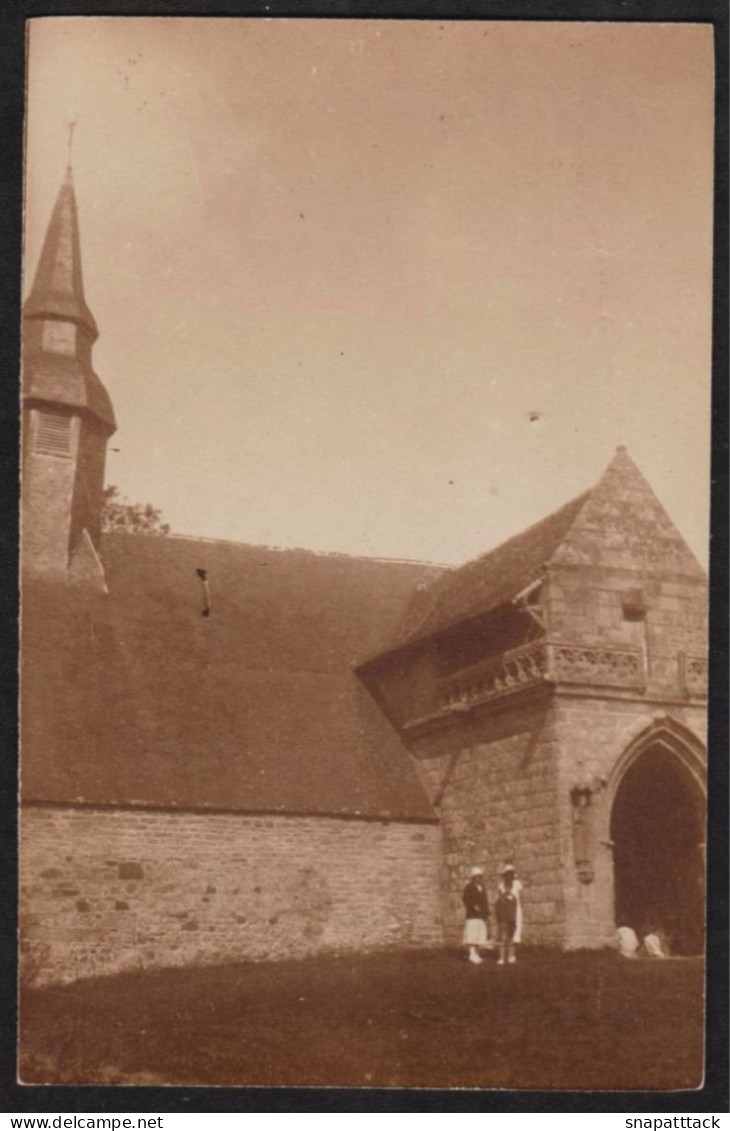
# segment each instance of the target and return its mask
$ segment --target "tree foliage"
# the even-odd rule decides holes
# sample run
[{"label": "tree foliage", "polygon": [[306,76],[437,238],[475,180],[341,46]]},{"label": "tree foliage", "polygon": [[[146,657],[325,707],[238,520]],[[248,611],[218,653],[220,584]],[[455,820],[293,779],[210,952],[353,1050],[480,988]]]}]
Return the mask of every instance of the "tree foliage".
[{"label": "tree foliage", "polygon": [[163,522],[160,510],[149,504],[131,504],[122,498],[117,487],[110,485],[104,489],[101,519],[103,532],[124,532],[162,536],[170,534],[170,525]]}]

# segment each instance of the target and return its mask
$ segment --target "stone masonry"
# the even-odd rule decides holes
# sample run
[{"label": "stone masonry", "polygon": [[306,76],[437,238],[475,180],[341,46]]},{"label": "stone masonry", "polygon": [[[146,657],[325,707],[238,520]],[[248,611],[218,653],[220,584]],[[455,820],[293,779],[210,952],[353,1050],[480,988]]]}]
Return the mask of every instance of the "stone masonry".
[{"label": "stone masonry", "polygon": [[[530,925],[530,941],[557,946],[562,940],[562,866],[560,833],[554,817],[557,804],[557,770],[552,718],[547,700],[525,707],[513,707],[485,718],[462,721],[451,752],[425,754],[417,759],[424,783],[441,816],[443,841],[442,881],[444,897],[443,914],[448,940],[457,943],[464,921],[460,895],[472,863],[485,866],[488,888],[496,887],[498,866],[506,857],[519,861],[520,875],[527,883],[524,898]],[[419,743],[419,750],[437,745],[433,741]]]},{"label": "stone masonry", "polygon": [[[116,426],[111,402],[90,361],[98,331],[84,296],[76,203],[70,168],[58,196],[24,314],[24,609],[23,806],[21,836],[21,948],[24,978],[39,985],[139,968],[290,958],[319,953],[458,943],[463,921],[461,893],[471,865],[483,864],[493,893],[500,863],[511,859],[524,883],[525,941],[562,947],[603,946],[615,937],[616,915],[661,922],[693,953],[688,924],[701,923],[707,673],[707,585],[701,569],[625,449],[619,448],[597,485],[487,554],[454,571],[396,563],[333,562],[201,540],[129,539],[106,552],[99,536],[106,445]],[[209,571],[214,579],[214,611],[196,603]]]},{"label": "stone masonry", "polygon": [[382,822],[319,817],[256,816],[28,806],[23,812],[21,843],[21,931],[24,978],[39,985],[133,969],[301,957],[318,953],[439,945],[442,939],[438,901],[439,830],[434,824]]},{"label": "stone masonry", "polygon": [[[705,791],[707,586],[704,574],[625,450],[620,448],[596,487],[574,503],[556,542],[549,544],[550,532],[527,533],[442,583],[435,599],[440,610],[456,600],[451,624],[437,621],[430,634],[406,643],[369,666],[366,678],[411,750],[432,804],[442,820],[443,918],[448,939],[457,941],[463,918],[460,896],[471,864],[483,864],[493,891],[500,862],[511,858],[523,882],[527,941],[570,948],[609,945],[615,940],[614,847],[611,837],[612,804],[627,768],[650,748],[674,758],[687,787],[688,811],[701,806]],[[505,572],[516,571],[536,543],[539,547],[529,585],[476,620],[468,592],[481,583],[479,568],[509,595]],[[458,663],[459,639],[465,641],[464,658]],[[459,600],[467,613],[458,620]]]}]

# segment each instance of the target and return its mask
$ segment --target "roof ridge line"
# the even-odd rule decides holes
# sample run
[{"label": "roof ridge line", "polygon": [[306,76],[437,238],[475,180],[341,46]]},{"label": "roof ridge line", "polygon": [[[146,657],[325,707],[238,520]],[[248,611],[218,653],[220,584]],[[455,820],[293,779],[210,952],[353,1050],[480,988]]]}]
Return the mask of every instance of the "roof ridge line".
[{"label": "roof ridge line", "polygon": [[[521,538],[535,528],[550,520],[563,511],[583,500],[569,528],[572,529],[573,523],[582,509],[597,484],[595,484],[578,494],[541,518],[522,528],[479,556],[466,561],[463,565],[467,566],[483,560],[507,546],[511,541]],[[463,568],[457,565],[456,569]]]},{"label": "roof ridge line", "polygon": [[[459,567],[448,563],[441,563],[423,559],[396,558],[348,553],[344,551],[335,551],[319,550],[302,546],[284,546],[199,535],[172,532],[163,536],[167,540],[175,540],[222,545],[238,546],[249,549],[266,550],[279,553],[300,553],[318,557],[340,558],[365,562],[413,565],[446,570]],[[149,534],[124,530],[104,531],[104,537],[115,536],[150,538]]]},{"label": "roof ridge line", "polygon": [[[533,585],[550,563],[585,507],[595,489],[594,484],[559,507],[483,553],[450,571],[446,571],[434,584],[436,591],[436,603],[432,600],[423,606],[417,621],[400,637],[395,645],[396,649],[414,644],[434,633],[444,631],[451,626],[448,619],[443,619],[443,612],[438,614],[438,587],[441,583],[448,585],[449,574],[455,577],[473,575],[506,555],[514,554],[514,548],[527,539],[534,538],[536,532],[546,528],[565,512],[574,509],[566,531],[561,534],[560,541],[551,549],[544,547],[540,556],[536,555],[532,561],[527,586]],[[463,620],[470,620],[504,604],[510,603],[515,597],[511,595],[502,597],[494,603],[462,612],[454,623]],[[524,591],[525,585],[519,587]]]}]

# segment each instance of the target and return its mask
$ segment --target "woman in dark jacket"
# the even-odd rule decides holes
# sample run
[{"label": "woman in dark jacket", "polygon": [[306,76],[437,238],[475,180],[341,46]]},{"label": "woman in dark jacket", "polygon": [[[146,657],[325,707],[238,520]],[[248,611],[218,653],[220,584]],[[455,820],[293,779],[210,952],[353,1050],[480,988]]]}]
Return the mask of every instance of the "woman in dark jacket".
[{"label": "woman in dark jacket", "polygon": [[469,948],[468,961],[477,964],[481,964],[483,960],[479,954],[479,948],[486,946],[488,941],[487,926],[490,916],[488,900],[483,878],[484,872],[483,868],[476,866],[471,869],[470,879],[464,889],[462,899],[466,914],[466,921],[462,941],[463,945]]}]

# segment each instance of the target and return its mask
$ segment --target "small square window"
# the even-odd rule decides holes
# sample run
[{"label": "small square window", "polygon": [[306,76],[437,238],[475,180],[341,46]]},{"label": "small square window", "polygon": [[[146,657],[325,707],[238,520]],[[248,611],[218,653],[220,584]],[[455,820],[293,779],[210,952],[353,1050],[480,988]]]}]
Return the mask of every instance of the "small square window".
[{"label": "small square window", "polygon": [[639,589],[633,589],[623,593],[621,599],[623,616],[623,620],[633,622],[642,621],[646,619],[647,609],[645,598],[643,591]]}]

